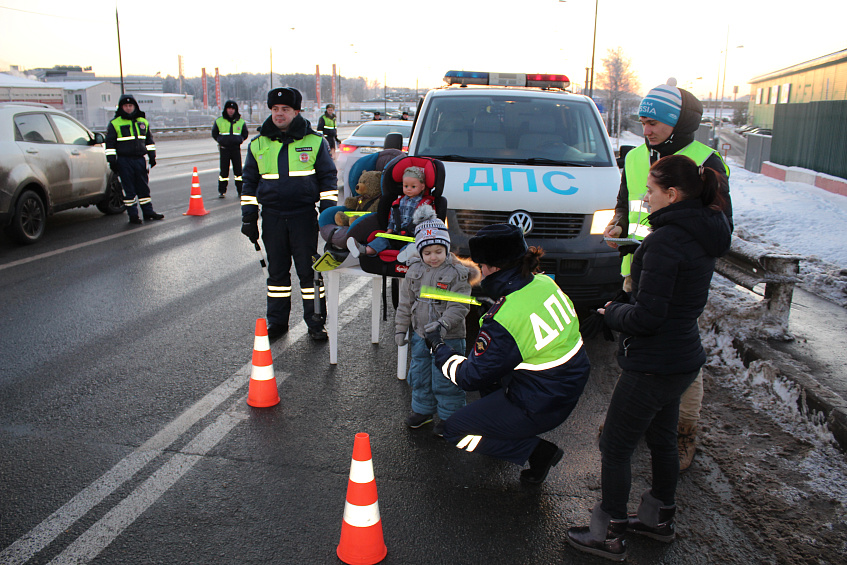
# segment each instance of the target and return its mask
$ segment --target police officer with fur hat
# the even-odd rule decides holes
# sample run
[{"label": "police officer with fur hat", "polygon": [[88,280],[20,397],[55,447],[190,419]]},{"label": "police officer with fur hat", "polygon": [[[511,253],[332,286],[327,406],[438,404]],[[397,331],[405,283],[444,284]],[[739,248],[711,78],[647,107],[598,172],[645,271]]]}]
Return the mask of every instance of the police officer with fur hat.
[{"label": "police officer with fur hat", "polygon": [[154,221],[163,219],[164,215],[156,213],[153,208],[148,181],[149,169],[156,165],[156,148],[150,130],[149,123],[132,95],[126,94],[120,97],[114,119],[108,124],[105,142],[105,153],[110,168],[119,175],[124,195],[124,201],[130,224],[142,224],[137,210],[140,205],[144,221]]},{"label": "police officer with fur hat", "polygon": [[[262,235],[268,258],[267,302],[268,335],[273,340],[288,332],[292,290],[290,271],[292,259],[299,279],[303,305],[303,313],[310,337],[317,341],[326,341],[324,292],[322,284],[316,297],[312,265],[317,246],[318,229],[316,203],[320,202],[321,209],[335,205],[337,200],[337,173],[326,142],[300,114],[302,94],[294,88],[278,88],[268,92],[268,106],[272,113],[261,126],[259,135],[251,139],[243,173],[244,182],[241,195],[242,231],[253,243],[259,239],[258,223],[261,205]],[[321,300],[320,315],[315,315],[315,300]]]},{"label": "police officer with fur hat", "polygon": [[220,153],[220,167],[218,191],[220,198],[224,198],[228,186],[230,163],[232,163],[235,184],[237,192],[240,196],[243,182],[242,171],[241,145],[249,136],[248,129],[245,121],[239,113],[237,102],[227,99],[221,116],[213,124],[211,134],[218,144]]},{"label": "police officer with fur hat", "polygon": [[551,278],[537,272],[543,249],[528,246],[520,229],[511,224],[496,224],[482,228],[469,242],[472,261],[478,264],[483,276],[481,289],[496,301],[483,317],[480,329],[469,357],[461,355],[444,343],[439,332],[428,333],[427,338],[436,363],[446,377],[465,391],[480,391],[482,398],[457,411],[445,423],[444,438],[466,451],[481,453],[521,465],[529,462],[529,468],[521,471],[521,481],[533,484],[541,483],[563,456],[563,450],[553,443],[537,436],[562,424],[576,405],[588,378],[590,364],[580,336],[578,319],[572,302]]}]

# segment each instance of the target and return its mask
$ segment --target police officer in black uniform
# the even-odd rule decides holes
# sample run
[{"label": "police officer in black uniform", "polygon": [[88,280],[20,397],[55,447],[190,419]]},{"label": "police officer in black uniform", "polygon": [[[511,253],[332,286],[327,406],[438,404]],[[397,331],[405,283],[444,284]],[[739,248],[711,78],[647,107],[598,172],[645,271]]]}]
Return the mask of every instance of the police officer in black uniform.
[{"label": "police officer in black uniform", "polygon": [[337,138],[337,119],[335,113],[335,108],[333,104],[327,104],[326,106],[325,113],[318,118],[317,131],[323,134],[328,143],[331,152],[331,156],[334,158],[338,139]]},{"label": "police officer in black uniform", "polygon": [[236,189],[240,197],[243,182],[242,173],[241,145],[249,136],[247,125],[239,113],[237,102],[227,99],[221,116],[213,124],[211,135],[218,144],[220,153],[220,167],[218,191],[219,197],[223,198],[226,192],[229,178],[230,162],[232,165]]},{"label": "police officer in black uniform", "polygon": [[[316,203],[320,200],[320,209],[337,204],[337,173],[326,142],[300,114],[302,94],[294,88],[278,88],[269,92],[267,101],[272,114],[260,127],[260,134],[251,140],[243,172],[244,181],[241,198],[242,218],[242,231],[253,243],[259,239],[258,218],[261,204],[262,236],[268,256],[267,305],[268,336],[274,340],[288,331],[292,289],[290,271],[292,258],[299,279],[305,320],[310,338],[317,341],[326,340],[324,294],[322,282],[316,297],[312,270],[313,257],[316,253],[318,230]],[[315,299],[321,300],[320,316],[315,316]]]},{"label": "police officer in black uniform", "polygon": [[137,205],[140,205],[144,220],[149,221],[161,220],[165,216],[154,211],[148,181],[148,161],[150,169],[156,165],[156,148],[150,130],[149,123],[132,95],[125,94],[120,97],[114,119],[107,126],[105,154],[110,168],[118,174],[121,181],[125,204],[130,224],[141,224],[143,220],[139,218]]}]

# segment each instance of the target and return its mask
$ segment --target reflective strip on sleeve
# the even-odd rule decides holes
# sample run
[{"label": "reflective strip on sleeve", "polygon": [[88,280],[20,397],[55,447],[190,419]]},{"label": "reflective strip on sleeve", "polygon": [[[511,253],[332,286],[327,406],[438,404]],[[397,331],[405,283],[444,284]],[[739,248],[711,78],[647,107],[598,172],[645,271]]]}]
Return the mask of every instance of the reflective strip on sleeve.
[{"label": "reflective strip on sleeve", "polygon": [[444,376],[451,380],[456,385],[456,373],[458,366],[467,359],[463,356],[457,355],[452,355],[444,364],[441,369]]},{"label": "reflective strip on sleeve", "polygon": [[274,180],[279,179],[279,175],[277,174],[272,174],[268,173],[266,174],[262,174],[262,178],[268,180]]},{"label": "reflective strip on sleeve", "polygon": [[469,452],[473,452],[478,444],[482,438],[482,436],[476,435],[468,435],[463,438],[456,444],[459,449],[464,449]]},{"label": "reflective strip on sleeve", "polygon": [[155,151],[156,149],[155,143],[150,145],[146,145],[146,150],[149,151]]},{"label": "reflective strip on sleeve", "polygon": [[320,199],[323,200],[337,200],[338,194],[337,188],[336,190],[334,190],[324,191],[320,193]]},{"label": "reflective strip on sleeve", "polygon": [[256,197],[254,196],[242,195],[241,198],[241,205],[253,205],[258,206],[258,202]]},{"label": "reflective strip on sleeve", "polygon": [[540,371],[545,370],[559,366],[569,361],[572,357],[578,353],[583,345],[583,342],[580,336],[579,341],[573,348],[560,358],[549,362],[540,364],[522,363],[516,366],[515,369],[520,369],[534,371]]},{"label": "reflective strip on sleeve", "polygon": [[105,149],[105,155],[109,156],[110,155],[116,155],[116,149],[112,149],[109,148]]},{"label": "reflective strip on sleeve", "polygon": [[[316,170],[312,169],[311,170],[305,171],[290,171],[289,174],[290,177],[297,177],[314,175]],[[278,175],[276,175],[276,178],[278,178]],[[263,175],[263,179],[264,177],[266,175]]]},{"label": "reflective strip on sleeve", "polygon": [[119,137],[118,136],[117,141],[127,141],[136,139],[136,137],[134,136],[131,136],[127,137]]}]

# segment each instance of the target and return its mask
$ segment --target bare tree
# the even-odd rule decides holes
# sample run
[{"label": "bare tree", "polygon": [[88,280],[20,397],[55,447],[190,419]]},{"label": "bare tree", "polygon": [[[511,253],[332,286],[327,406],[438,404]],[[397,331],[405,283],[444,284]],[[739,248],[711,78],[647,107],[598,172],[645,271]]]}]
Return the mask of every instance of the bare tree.
[{"label": "bare tree", "polygon": [[601,89],[606,90],[608,99],[607,110],[609,114],[607,121],[611,133],[615,130],[612,126],[615,109],[620,108],[620,116],[628,116],[638,104],[640,98],[637,93],[641,89],[637,76],[631,67],[631,60],[624,55],[623,48],[619,46],[615,49],[608,49],[606,56],[602,61],[604,72],[598,74],[598,83]]}]

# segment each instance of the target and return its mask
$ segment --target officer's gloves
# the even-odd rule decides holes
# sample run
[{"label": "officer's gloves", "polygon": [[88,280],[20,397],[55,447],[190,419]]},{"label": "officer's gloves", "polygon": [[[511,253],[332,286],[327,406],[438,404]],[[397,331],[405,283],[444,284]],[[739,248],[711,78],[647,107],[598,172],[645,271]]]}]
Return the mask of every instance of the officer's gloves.
[{"label": "officer's gloves", "polygon": [[258,242],[259,234],[258,221],[252,222],[242,222],[241,233],[248,237],[249,240],[254,244]]},{"label": "officer's gloves", "polygon": [[149,164],[149,168],[151,168],[151,169],[156,166],[156,160],[153,158],[148,158]]}]

